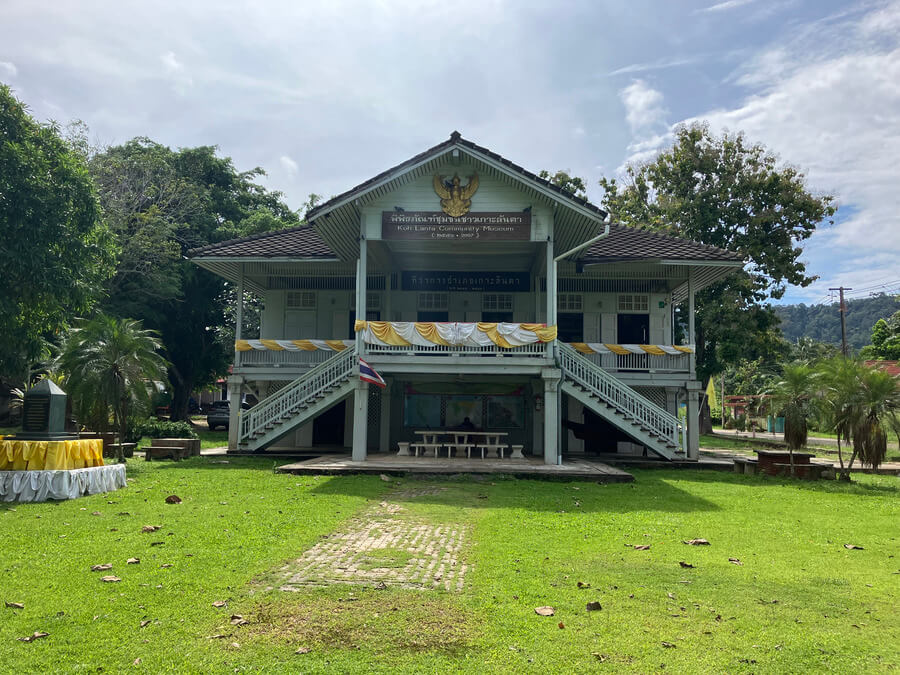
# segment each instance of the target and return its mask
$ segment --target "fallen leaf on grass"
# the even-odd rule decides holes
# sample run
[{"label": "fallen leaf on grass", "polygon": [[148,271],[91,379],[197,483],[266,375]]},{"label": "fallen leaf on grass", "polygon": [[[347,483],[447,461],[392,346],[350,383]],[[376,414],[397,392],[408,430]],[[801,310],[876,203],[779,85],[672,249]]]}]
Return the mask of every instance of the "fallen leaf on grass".
[{"label": "fallen leaf on grass", "polygon": [[699,545],[710,545],[710,543],[707,539],[698,538],[694,539],[683,541],[684,544],[696,546]]},{"label": "fallen leaf on grass", "polygon": [[169,504],[177,504],[182,502],[182,499],[176,495],[170,495],[165,498],[165,502]]},{"label": "fallen leaf on grass", "polygon": [[149,620],[144,620],[140,622],[140,627],[143,628],[150,624],[153,621]]},{"label": "fallen leaf on grass", "polygon": [[90,515],[95,516],[102,516],[102,513],[98,511],[95,511]]},{"label": "fallen leaf on grass", "polygon": [[380,474],[380,479],[385,482],[390,482],[390,477],[385,474]]},{"label": "fallen leaf on grass", "polygon": [[161,568],[169,568],[173,567],[173,564],[169,563],[165,563],[160,565]]},{"label": "fallen leaf on grass", "polygon": [[111,576],[105,576],[100,579],[102,580],[100,581],[109,583],[120,582],[121,580],[119,577],[110,575]]},{"label": "fallen leaf on grass", "polygon": [[250,623],[240,615],[235,614],[231,616],[230,623],[233,625],[245,625]]},{"label": "fallen leaf on grass", "polygon": [[105,564],[100,564],[91,566],[91,571],[104,571],[112,569],[113,565],[109,563]]},{"label": "fallen leaf on grass", "polygon": [[128,516],[132,515],[128,512],[121,512],[117,513],[117,516]]},{"label": "fallen leaf on grass", "polygon": [[669,592],[667,592],[667,596],[668,598],[673,600],[677,598],[675,596],[673,593]]},{"label": "fallen leaf on grass", "polygon": [[[387,586],[384,581],[380,581],[373,587],[377,590],[386,590]],[[436,578],[437,581],[441,580],[438,578]]]},{"label": "fallen leaf on grass", "polygon": [[564,629],[565,627],[564,623],[563,622],[559,622],[558,624],[558,628],[560,629]]},{"label": "fallen leaf on grass", "polygon": [[635,550],[648,550],[652,547],[649,545],[634,545],[633,548]]},{"label": "fallen leaf on grass", "polygon": [[157,541],[155,542],[151,542],[150,545],[151,547],[164,545],[165,542],[161,541]]},{"label": "fallen leaf on grass", "polygon": [[601,603],[597,601],[593,601],[586,604],[586,611],[597,611],[602,609]]},{"label": "fallen leaf on grass", "polygon": [[580,581],[578,581],[577,584],[577,588],[582,589],[586,589],[591,587],[591,584]]},{"label": "fallen leaf on grass", "polygon": [[679,565],[683,568],[695,568],[695,566],[691,564],[684,561],[679,561]]},{"label": "fallen leaf on grass", "polygon": [[139,657],[133,661],[133,665],[139,665],[142,663],[142,659]]},{"label": "fallen leaf on grass", "polygon": [[241,644],[234,642],[230,644],[230,647],[236,649],[240,649],[240,645]]},{"label": "fallen leaf on grass", "polygon": [[594,656],[599,662],[603,662],[608,658],[607,655],[599,653],[600,652],[592,652],[592,656]]},{"label": "fallen leaf on grass", "polygon": [[228,637],[227,635],[223,634],[217,634],[215,635],[210,636],[206,639],[223,639]]},{"label": "fallen leaf on grass", "polygon": [[555,613],[555,608],[548,606],[542,606],[534,609],[535,613],[541,616],[553,616]]},{"label": "fallen leaf on grass", "polygon": [[141,559],[133,557],[126,560],[126,564],[139,564]]},{"label": "fallen leaf on grass", "polygon": [[19,609],[24,609],[24,603],[12,602],[7,602],[9,601],[5,602],[5,606],[8,608]]},{"label": "fallen leaf on grass", "polygon": [[311,652],[311,648],[307,647],[299,647],[294,653],[299,655],[306,654]]},{"label": "fallen leaf on grass", "polygon": [[212,603],[212,606],[218,608],[224,607],[227,605],[226,601],[216,601]]},{"label": "fallen leaf on grass", "polygon": [[49,633],[36,631],[32,635],[23,637],[17,638],[18,641],[27,642],[32,642],[35,640],[46,637],[50,634]]},{"label": "fallen leaf on grass", "polygon": [[664,648],[676,648],[676,645],[672,643],[666,641],[662,641],[661,643]]},{"label": "fallen leaf on grass", "polygon": [[730,557],[732,558],[728,558],[728,561],[733,564],[741,566],[743,565],[742,561],[736,558]]},{"label": "fallen leaf on grass", "polygon": [[850,550],[864,550],[864,547],[853,544],[843,544],[844,548]]},{"label": "fallen leaf on grass", "polygon": [[146,525],[141,528],[141,532],[147,533],[154,532],[162,528],[160,527],[162,526],[154,525]]}]

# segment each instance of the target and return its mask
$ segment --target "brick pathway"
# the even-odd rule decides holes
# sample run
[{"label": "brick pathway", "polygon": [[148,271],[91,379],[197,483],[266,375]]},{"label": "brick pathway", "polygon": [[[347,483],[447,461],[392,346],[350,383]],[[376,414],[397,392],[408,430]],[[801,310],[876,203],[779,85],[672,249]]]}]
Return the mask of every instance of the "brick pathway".
[{"label": "brick pathway", "polygon": [[402,514],[405,510],[402,505],[391,500],[438,494],[446,487],[429,486],[395,492],[351,522],[345,530],[330,534],[295,561],[282,568],[279,583],[280,590],[293,591],[303,587],[330,585],[335,583],[386,585],[408,588],[443,588],[449,591],[461,591],[468,566],[460,557],[467,534],[467,527],[457,524],[434,525]]}]

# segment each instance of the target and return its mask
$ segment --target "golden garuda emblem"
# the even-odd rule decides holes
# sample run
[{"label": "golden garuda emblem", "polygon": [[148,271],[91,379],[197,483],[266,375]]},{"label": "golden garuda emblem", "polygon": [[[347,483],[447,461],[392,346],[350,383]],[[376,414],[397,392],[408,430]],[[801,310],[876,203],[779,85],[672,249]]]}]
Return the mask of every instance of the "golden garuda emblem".
[{"label": "golden garuda emblem", "polygon": [[472,173],[466,186],[461,186],[458,174],[454,174],[453,178],[447,182],[443,175],[435,175],[433,179],[434,190],[439,197],[443,212],[452,217],[459,217],[468,213],[471,207],[471,198],[478,189],[479,181],[477,173]]}]

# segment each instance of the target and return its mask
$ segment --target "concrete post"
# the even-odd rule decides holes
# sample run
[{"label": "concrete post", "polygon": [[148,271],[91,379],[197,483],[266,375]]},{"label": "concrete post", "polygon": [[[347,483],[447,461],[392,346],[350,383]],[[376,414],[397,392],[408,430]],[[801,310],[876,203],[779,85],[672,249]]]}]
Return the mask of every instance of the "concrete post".
[{"label": "concrete post", "polygon": [[688,459],[699,460],[699,430],[700,426],[699,413],[699,396],[700,392],[696,390],[687,390],[687,397],[686,419],[687,431],[687,453]]},{"label": "concrete post", "polygon": [[368,407],[368,383],[359,380],[354,391],[352,461],[365,461],[367,456]]},{"label": "concrete post", "polygon": [[[357,262],[356,287],[356,296],[355,317],[357,321],[366,319],[366,311],[367,303],[366,299],[367,291],[367,242],[362,232],[362,225],[359,242],[360,247],[359,252],[359,258]],[[365,351],[365,344],[362,338],[362,333],[356,332],[356,337],[357,347],[359,355],[364,355]]]},{"label": "concrete post", "polygon": [[695,294],[694,275],[693,268],[689,267],[688,276],[688,343],[693,346],[694,351],[690,355],[690,378],[696,377],[696,338],[695,315]]},{"label": "concrete post", "polygon": [[233,376],[229,379],[227,386],[228,390],[229,410],[228,451],[236,451],[238,447],[240,420],[241,403],[242,385],[241,378]]},{"label": "concrete post", "polygon": [[[546,326],[552,326],[557,324],[556,306],[557,302],[557,264],[554,258],[554,247],[552,239],[548,238],[546,245],[546,268],[547,272],[546,279]],[[555,359],[555,341],[547,343],[548,356]]]},{"label": "concrete post", "polygon": [[546,369],[542,374],[544,385],[544,421],[543,425],[544,447],[544,463],[548,465],[556,465],[558,461],[559,423],[560,419],[559,410],[559,371],[555,369]]},{"label": "concrete post", "polygon": [[391,408],[391,400],[392,380],[389,378],[385,378],[387,386],[381,390],[380,403],[380,427],[379,450],[382,454],[390,452]]}]

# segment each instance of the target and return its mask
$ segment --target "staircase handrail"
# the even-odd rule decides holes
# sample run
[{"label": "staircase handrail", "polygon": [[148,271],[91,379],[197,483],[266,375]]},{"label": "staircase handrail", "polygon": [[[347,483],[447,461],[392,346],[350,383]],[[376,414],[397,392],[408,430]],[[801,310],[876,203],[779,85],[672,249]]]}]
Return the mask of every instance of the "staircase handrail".
[{"label": "staircase handrail", "polygon": [[[573,380],[619,411],[627,414],[658,436],[668,439],[675,445],[684,449],[685,440],[684,426],[681,420],[648,400],[589,360],[583,357],[573,348],[565,343],[557,342],[558,363],[565,376]],[[679,441],[679,432],[682,437]]]},{"label": "staircase handrail", "polygon": [[241,411],[239,422],[239,443],[245,442],[256,432],[264,429],[270,424],[279,420],[284,414],[292,411],[303,402],[315,396],[332,385],[351,376],[358,367],[359,360],[356,346],[353,345],[314,367],[283,388],[259,402],[256,406],[246,411]]}]

